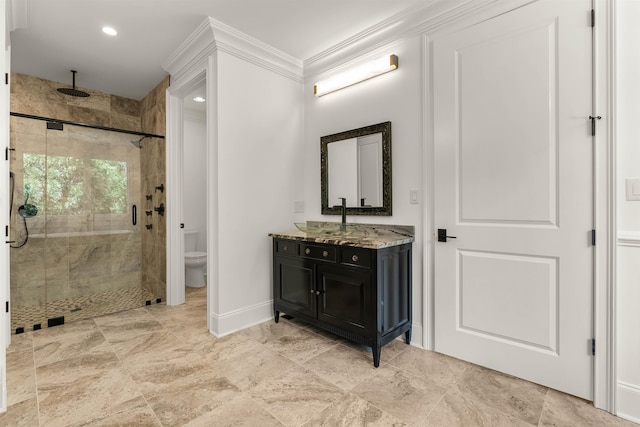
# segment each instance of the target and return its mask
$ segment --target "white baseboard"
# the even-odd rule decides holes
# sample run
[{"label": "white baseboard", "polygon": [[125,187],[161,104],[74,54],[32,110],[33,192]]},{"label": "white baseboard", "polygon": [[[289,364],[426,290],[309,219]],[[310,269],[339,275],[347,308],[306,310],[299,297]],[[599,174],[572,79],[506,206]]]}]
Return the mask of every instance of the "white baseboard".
[{"label": "white baseboard", "polygon": [[231,312],[222,314],[211,313],[210,317],[211,333],[215,336],[219,338],[266,321],[273,319],[273,302],[271,300],[235,310]]},{"label": "white baseboard", "polygon": [[[422,324],[419,324],[414,322],[413,324],[412,322],[412,330],[411,345],[420,348],[424,349],[424,346],[422,341],[423,337],[423,331]],[[404,339],[404,335],[400,336]]]},{"label": "white baseboard", "polygon": [[616,403],[616,415],[621,418],[623,418],[636,423],[640,423],[640,387],[622,382],[617,382]]}]

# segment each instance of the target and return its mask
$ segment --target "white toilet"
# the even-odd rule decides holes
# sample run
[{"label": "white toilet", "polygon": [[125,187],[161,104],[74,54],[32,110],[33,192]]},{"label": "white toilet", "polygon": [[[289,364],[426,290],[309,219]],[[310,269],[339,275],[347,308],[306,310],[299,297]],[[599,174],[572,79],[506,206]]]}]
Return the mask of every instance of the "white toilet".
[{"label": "white toilet", "polygon": [[196,230],[184,230],[185,244],[185,285],[189,287],[199,288],[205,286],[205,277],[207,257],[206,252],[196,251],[197,240],[199,232]]}]

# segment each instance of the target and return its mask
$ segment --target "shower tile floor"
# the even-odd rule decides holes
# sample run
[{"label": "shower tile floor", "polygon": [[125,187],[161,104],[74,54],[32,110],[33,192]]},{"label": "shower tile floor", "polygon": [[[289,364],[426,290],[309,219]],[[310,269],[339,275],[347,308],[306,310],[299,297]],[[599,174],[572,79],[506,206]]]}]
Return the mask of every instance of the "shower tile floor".
[{"label": "shower tile floor", "polygon": [[8,411],[0,416],[2,426],[216,426],[614,426],[636,426],[595,408],[590,403],[547,388],[436,353],[424,351],[396,341],[383,348],[380,368],[374,369],[369,351],[302,323],[284,319],[278,324],[270,321],[219,339],[210,335],[206,328],[206,289],[187,289],[187,304],[176,307],[154,305],[13,336],[7,353]]},{"label": "shower tile floor", "polygon": [[39,328],[47,328],[47,319],[64,316],[65,322],[74,322],[79,320],[91,318],[143,306],[146,301],[155,302],[156,298],[150,291],[140,288],[134,289],[121,289],[61,300],[52,301],[42,305],[28,306],[13,306],[11,314],[11,330],[14,334],[19,327],[25,331],[34,330],[34,324]]}]

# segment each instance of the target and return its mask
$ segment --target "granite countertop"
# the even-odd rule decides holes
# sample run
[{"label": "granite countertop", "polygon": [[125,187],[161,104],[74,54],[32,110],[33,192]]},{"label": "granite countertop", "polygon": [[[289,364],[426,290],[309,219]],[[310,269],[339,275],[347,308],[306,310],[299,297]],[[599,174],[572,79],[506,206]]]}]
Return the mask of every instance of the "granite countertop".
[{"label": "granite countertop", "polygon": [[305,231],[295,228],[283,232],[269,233],[269,237],[338,245],[377,249],[413,242],[415,234],[415,227],[404,225],[370,224],[347,224],[346,230],[340,231],[340,223],[334,222],[322,222],[309,221],[301,226]]}]

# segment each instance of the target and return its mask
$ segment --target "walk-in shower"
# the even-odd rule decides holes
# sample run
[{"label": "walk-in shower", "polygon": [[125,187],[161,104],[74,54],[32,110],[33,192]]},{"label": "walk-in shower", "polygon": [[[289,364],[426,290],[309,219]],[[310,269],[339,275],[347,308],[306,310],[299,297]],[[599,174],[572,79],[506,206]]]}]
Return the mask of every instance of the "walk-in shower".
[{"label": "walk-in shower", "polygon": [[156,301],[156,296],[146,291],[143,285],[143,225],[138,221],[136,205],[143,206],[140,147],[132,145],[132,135],[138,143],[145,138],[162,138],[158,136],[55,120],[55,127],[38,117],[11,113],[10,161],[12,193],[10,235],[13,242],[10,254],[11,318],[12,332],[16,333],[143,306],[148,301]]}]

